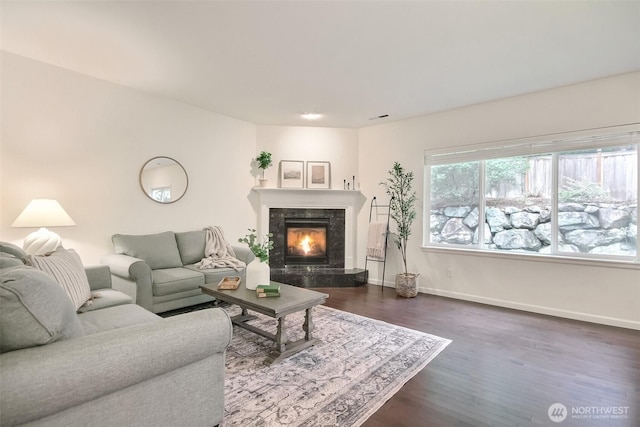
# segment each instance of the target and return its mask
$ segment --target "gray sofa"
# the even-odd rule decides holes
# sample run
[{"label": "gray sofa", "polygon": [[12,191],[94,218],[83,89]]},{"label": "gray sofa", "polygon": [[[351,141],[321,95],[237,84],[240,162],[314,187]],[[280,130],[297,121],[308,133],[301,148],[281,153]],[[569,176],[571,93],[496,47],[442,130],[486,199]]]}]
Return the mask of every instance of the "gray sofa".
[{"label": "gray sofa", "polygon": [[91,290],[100,294],[91,306],[80,308],[84,312],[77,313],[67,293],[51,276],[34,268],[7,261],[7,254],[0,254],[0,304],[0,425],[59,426],[157,426],[161,425],[190,426],[213,426],[222,422],[224,407],[224,368],[225,352],[232,335],[231,321],[225,311],[218,308],[201,310],[164,319],[137,305],[127,296],[111,289],[111,276],[108,266],[86,267]]},{"label": "gray sofa", "polygon": [[[245,275],[244,269],[237,271],[231,268],[200,269],[194,265],[205,257],[206,232],[202,230],[197,231],[177,232],[168,231],[161,233],[145,235],[127,235],[117,234],[112,236],[115,253],[105,255],[100,262],[110,266],[114,288],[131,295],[137,304],[156,314],[214,300],[201,292],[200,286],[206,283],[218,283],[224,276],[239,276],[243,282]],[[255,257],[248,247],[230,245],[238,259],[248,264]]]}]

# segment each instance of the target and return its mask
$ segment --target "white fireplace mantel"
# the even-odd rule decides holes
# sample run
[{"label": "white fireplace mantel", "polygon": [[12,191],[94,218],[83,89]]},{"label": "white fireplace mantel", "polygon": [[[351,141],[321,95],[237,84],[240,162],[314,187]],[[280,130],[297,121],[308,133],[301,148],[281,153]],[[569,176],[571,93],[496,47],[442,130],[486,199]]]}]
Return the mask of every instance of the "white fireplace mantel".
[{"label": "white fireplace mantel", "polygon": [[357,214],[366,199],[359,190],[306,189],[272,188],[254,187],[253,191],[257,194],[259,206],[258,229],[259,236],[269,232],[269,209],[274,208],[326,209],[345,209],[345,268],[349,269],[354,268],[354,262],[356,255]]}]

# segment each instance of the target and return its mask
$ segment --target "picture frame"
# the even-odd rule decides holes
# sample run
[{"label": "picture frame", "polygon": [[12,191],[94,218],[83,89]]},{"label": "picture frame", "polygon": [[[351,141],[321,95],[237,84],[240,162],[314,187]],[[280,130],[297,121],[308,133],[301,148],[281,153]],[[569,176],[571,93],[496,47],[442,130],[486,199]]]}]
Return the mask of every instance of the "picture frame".
[{"label": "picture frame", "polygon": [[306,169],[307,181],[307,188],[326,189],[331,189],[331,166],[329,161],[308,161]]},{"label": "picture frame", "polygon": [[281,160],[279,164],[280,171],[279,176],[280,180],[279,185],[280,188],[304,188],[304,161],[290,160]]}]

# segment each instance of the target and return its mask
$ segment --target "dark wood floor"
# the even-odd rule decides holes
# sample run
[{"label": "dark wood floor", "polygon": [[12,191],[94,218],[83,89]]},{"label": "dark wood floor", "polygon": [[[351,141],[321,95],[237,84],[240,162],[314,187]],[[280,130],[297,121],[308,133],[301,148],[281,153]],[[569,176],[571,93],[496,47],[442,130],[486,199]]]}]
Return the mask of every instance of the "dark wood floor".
[{"label": "dark wood floor", "polygon": [[[325,305],[451,339],[452,343],[411,380],[365,423],[363,427],[437,426],[534,426],[545,425],[568,426],[640,426],[640,332],[631,330],[557,318],[423,294],[411,299],[396,297],[394,289],[369,285],[357,288],[334,288],[316,289],[331,295]],[[549,406],[561,402],[569,411],[568,417],[561,423],[552,422],[548,414]],[[603,417],[573,418],[572,410],[592,413],[606,411],[626,412],[625,418]]]}]

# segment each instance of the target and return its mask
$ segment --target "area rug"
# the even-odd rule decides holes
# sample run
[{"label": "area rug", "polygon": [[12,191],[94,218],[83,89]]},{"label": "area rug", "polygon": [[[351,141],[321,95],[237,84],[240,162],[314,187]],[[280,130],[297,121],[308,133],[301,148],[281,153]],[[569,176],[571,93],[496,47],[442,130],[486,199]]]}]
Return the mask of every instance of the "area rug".
[{"label": "area rug", "polygon": [[[224,427],[239,426],[359,426],[380,407],[410,379],[442,351],[451,341],[443,338],[323,306],[313,308],[314,337],[323,341],[272,366],[262,364],[274,343],[258,335],[234,326],[234,335],[226,356],[225,405]],[[286,321],[289,340],[293,341],[303,337],[302,325],[305,318],[302,312],[287,316]],[[275,334],[275,320],[261,315],[251,323]],[[232,314],[238,314],[237,308],[233,306],[224,308]]]}]

